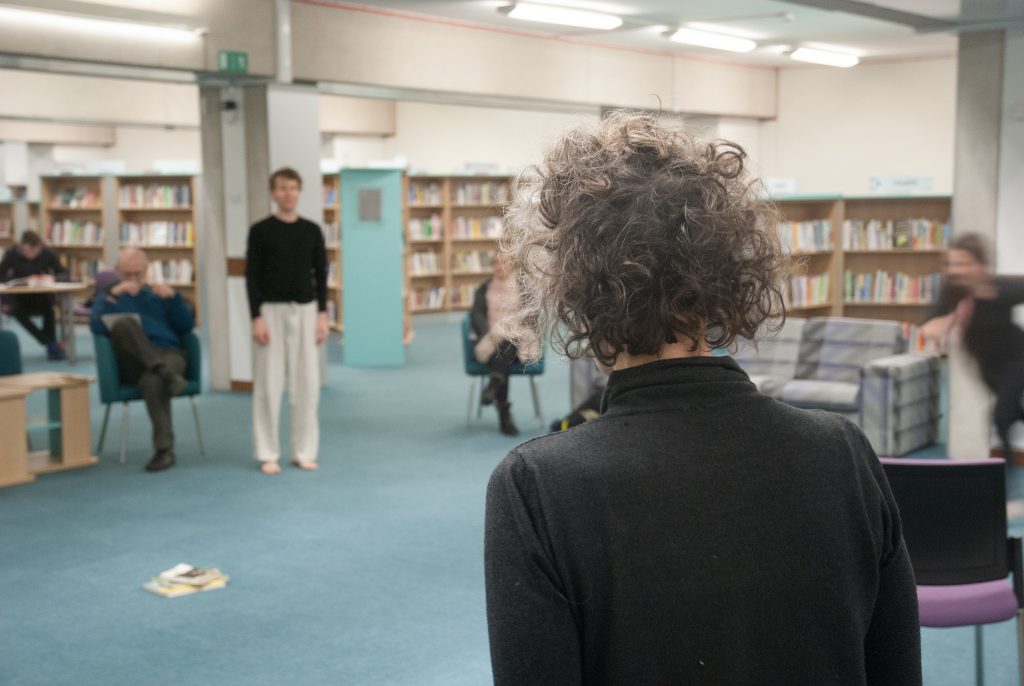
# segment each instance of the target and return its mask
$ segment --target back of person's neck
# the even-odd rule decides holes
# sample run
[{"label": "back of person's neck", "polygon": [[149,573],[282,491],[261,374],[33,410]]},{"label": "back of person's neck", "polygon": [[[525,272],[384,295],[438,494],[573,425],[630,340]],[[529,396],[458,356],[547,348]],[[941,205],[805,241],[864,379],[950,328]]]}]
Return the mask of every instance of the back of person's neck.
[{"label": "back of person's neck", "polygon": [[711,356],[711,350],[703,341],[695,347],[691,339],[683,339],[675,343],[666,343],[657,354],[648,354],[632,355],[627,352],[619,353],[611,370],[616,371],[632,368],[658,361]]},{"label": "back of person's neck", "polygon": [[295,223],[299,218],[299,214],[296,212],[283,212],[279,210],[274,213],[273,216],[282,222],[287,223]]}]

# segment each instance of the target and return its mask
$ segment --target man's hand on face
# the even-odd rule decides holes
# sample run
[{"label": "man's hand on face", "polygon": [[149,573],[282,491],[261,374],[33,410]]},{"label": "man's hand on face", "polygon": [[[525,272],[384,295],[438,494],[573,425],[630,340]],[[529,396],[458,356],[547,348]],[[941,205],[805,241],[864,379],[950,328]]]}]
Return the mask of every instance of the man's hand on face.
[{"label": "man's hand on face", "polygon": [[111,290],[111,294],[118,296],[122,295],[137,296],[141,289],[142,284],[140,282],[133,280],[124,280],[115,285]]},{"label": "man's hand on face", "polygon": [[165,299],[174,297],[175,293],[171,287],[163,283],[153,284],[151,288],[154,294],[161,298]]}]

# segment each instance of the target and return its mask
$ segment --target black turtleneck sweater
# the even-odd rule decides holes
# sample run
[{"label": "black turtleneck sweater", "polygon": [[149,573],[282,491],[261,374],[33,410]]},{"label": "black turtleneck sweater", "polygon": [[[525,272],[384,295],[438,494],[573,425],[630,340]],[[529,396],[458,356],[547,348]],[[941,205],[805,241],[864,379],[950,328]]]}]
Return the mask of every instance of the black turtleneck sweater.
[{"label": "black turtleneck sweater", "polygon": [[605,395],[603,417],[567,431],[532,440],[513,450],[493,472],[487,495],[485,558],[488,618],[494,679],[499,686],[734,684],[824,685],[887,684],[911,686],[921,683],[917,598],[913,575],[902,536],[897,508],[877,458],[860,430],[839,415],[793,408],[760,394],[730,357],[661,361],[611,374]]}]

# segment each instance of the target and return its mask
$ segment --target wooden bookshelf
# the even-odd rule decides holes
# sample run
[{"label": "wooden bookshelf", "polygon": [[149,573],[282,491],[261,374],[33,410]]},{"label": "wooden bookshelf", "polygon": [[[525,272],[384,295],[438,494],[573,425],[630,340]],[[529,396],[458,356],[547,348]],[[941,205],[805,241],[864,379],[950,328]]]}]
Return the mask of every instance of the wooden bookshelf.
[{"label": "wooden bookshelf", "polygon": [[341,234],[340,173],[325,173],[322,177],[323,228],[327,250],[327,257],[329,274],[328,289],[328,309],[331,329],[340,332],[344,330],[343,317],[343,292]]},{"label": "wooden bookshelf", "polygon": [[846,296],[846,275],[873,274],[880,270],[892,274],[899,273],[911,278],[926,277],[943,272],[946,249],[943,245],[922,245],[918,247],[891,247],[880,245],[850,247],[846,244],[844,223],[849,222],[904,222],[908,220],[927,220],[936,226],[949,223],[951,214],[951,200],[950,196],[868,197],[805,196],[774,199],[785,220],[795,222],[829,220],[832,231],[832,249],[792,253],[800,262],[797,274],[818,275],[829,274],[831,301],[791,307],[789,311],[796,316],[812,316],[829,315],[889,320],[916,323],[922,320],[930,302],[921,300],[856,300]]},{"label": "wooden bookshelf", "polygon": [[[842,252],[837,248],[842,221],[842,201],[836,196],[811,196],[777,201],[777,206],[782,216],[779,228],[780,236],[788,247],[793,260],[793,274],[787,289],[787,311],[796,316],[837,316],[841,314],[841,282],[835,275],[842,272]],[[801,280],[812,281],[827,279],[827,284],[821,285],[827,292],[814,297],[795,298],[796,283]],[[814,233],[815,224],[825,235],[813,240],[807,240],[806,233]]]},{"label": "wooden bookshelf", "polygon": [[64,175],[60,176],[45,176],[41,178],[40,228],[47,245],[58,254],[71,280],[91,283],[96,273],[109,267],[111,256],[109,245],[108,199],[109,177]]},{"label": "wooden bookshelf", "polygon": [[115,177],[116,225],[114,238],[117,248],[134,247],[144,250],[149,260],[148,283],[165,283],[180,293],[190,304],[195,314],[197,325],[200,319],[199,266],[197,240],[196,183],[192,175],[125,175]]},{"label": "wooden bookshelf", "polygon": [[[445,176],[422,175],[409,177],[406,198],[406,273],[413,313],[465,311],[472,306],[472,294],[476,287],[493,274],[492,264],[500,232],[502,211],[508,199],[512,179],[508,176],[473,176],[467,175]],[[413,264],[436,263],[436,269],[413,270]],[[433,258],[420,259],[415,257],[415,253],[431,253]],[[437,294],[431,299],[426,294],[431,292]]]},{"label": "wooden bookshelf", "polygon": [[0,252],[7,250],[17,242],[16,211],[16,205],[15,201],[6,202],[0,202]]}]

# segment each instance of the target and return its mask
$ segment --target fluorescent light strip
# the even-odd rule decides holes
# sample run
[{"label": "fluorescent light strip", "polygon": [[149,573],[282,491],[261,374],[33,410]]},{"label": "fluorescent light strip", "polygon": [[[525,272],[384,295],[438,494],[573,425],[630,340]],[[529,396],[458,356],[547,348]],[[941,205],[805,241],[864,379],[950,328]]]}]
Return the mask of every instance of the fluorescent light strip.
[{"label": "fluorescent light strip", "polygon": [[174,43],[184,43],[197,41],[202,31],[190,29],[135,22],[96,18],[53,12],[32,10],[0,6],[0,23],[48,29],[53,29],[107,36]]},{"label": "fluorescent light strip", "polygon": [[623,21],[620,17],[603,13],[542,4],[528,3],[516,3],[508,13],[509,17],[521,20],[562,25],[591,29],[608,30],[615,29],[622,25]]},{"label": "fluorescent light strip", "polygon": [[753,50],[758,46],[755,41],[744,38],[688,28],[680,28],[670,36],[671,40],[679,43],[740,53],[745,53]]},{"label": "fluorescent light strip", "polygon": [[805,48],[799,48],[790,54],[791,59],[799,61],[830,66],[846,68],[856,66],[859,62],[859,58],[853,55],[827,51]]}]

